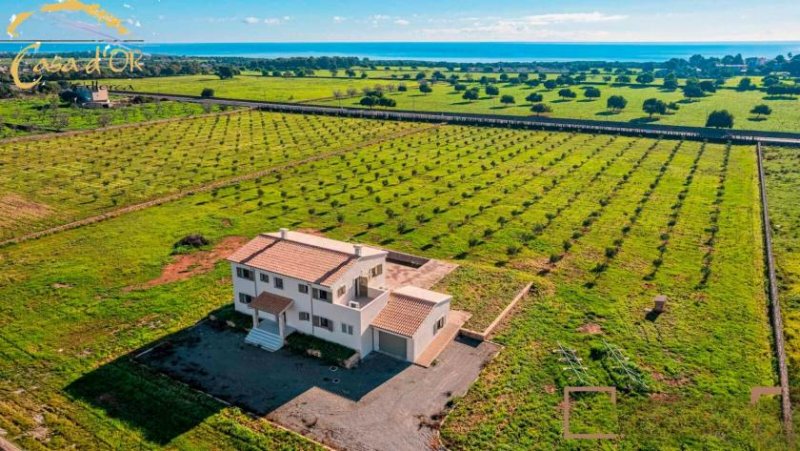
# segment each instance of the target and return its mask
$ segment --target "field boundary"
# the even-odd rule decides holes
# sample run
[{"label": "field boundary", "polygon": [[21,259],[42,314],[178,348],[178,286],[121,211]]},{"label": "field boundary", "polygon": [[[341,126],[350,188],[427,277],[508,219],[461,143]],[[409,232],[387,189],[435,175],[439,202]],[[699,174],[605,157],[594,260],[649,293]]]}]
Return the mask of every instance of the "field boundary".
[{"label": "field boundary", "polygon": [[513,127],[557,131],[571,131],[585,133],[596,133],[691,140],[704,140],[723,143],[732,142],[743,144],[753,144],[757,142],[766,142],[772,144],[800,146],[800,133],[770,132],[751,130],[732,130],[697,127],[644,124],[634,124],[623,122],[603,121],[533,116],[519,116],[403,110],[382,110],[347,107],[338,107],[217,97],[205,98],[198,96],[132,91],[113,91],[114,94],[157,98],[167,100],[222,104],[255,108],[271,111],[363,118],[425,122],[446,122],[451,124],[502,127]]},{"label": "field boundary", "polygon": [[495,329],[508,315],[515,307],[521,299],[526,298],[533,286],[533,282],[531,282],[521,289],[514,298],[484,330],[480,332],[465,328],[460,329],[459,333],[465,337],[481,341],[487,341],[488,337],[493,333]]},{"label": "field boundary", "polygon": [[0,248],[33,240],[57,233],[78,228],[121,216],[125,214],[168,203],[182,199],[194,194],[206,192],[262,177],[301,165],[341,155],[361,148],[404,137],[412,134],[421,133],[437,128],[442,124],[435,124],[416,128],[412,128],[340,148],[336,150],[316,155],[240,176],[215,181],[183,190],[161,197],[130,205],[98,215],[81,219],[40,231],[2,241],[0,241]]},{"label": "field boundary", "polygon": [[792,410],[791,405],[788,371],[784,339],[783,326],[774,257],[772,249],[772,240],[771,225],[768,207],[768,199],[766,185],[766,180],[763,162],[762,145],[759,141],[756,145],[762,216],[762,227],[765,250],[765,258],[769,283],[770,314],[773,331],[781,392],[782,415],[784,426],[784,431],[791,442],[793,438]]}]

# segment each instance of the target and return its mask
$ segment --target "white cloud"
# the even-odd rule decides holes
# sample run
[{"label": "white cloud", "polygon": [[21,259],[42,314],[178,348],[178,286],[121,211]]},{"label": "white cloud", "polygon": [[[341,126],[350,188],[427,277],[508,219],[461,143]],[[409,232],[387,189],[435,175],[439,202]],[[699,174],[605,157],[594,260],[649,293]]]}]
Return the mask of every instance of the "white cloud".
[{"label": "white cloud", "polygon": [[370,17],[374,20],[387,20],[391,18],[391,17],[387,15],[377,14]]},{"label": "white cloud", "polygon": [[130,4],[125,3],[124,2],[123,7],[127,9],[132,9],[132,6]]},{"label": "white cloud", "polygon": [[347,20],[345,17],[339,16],[333,16],[332,20],[333,20],[334,23],[341,23]]},{"label": "white cloud", "polygon": [[263,18],[263,19],[256,17],[250,16],[243,19],[243,22],[250,25],[262,24],[271,25],[279,25],[292,19],[290,16],[284,16],[280,18],[275,17],[273,18]]},{"label": "white cloud", "polygon": [[610,33],[606,31],[587,28],[591,24],[607,23],[626,20],[629,16],[619,15],[611,15],[598,12],[566,13],[533,15],[514,18],[492,17],[472,17],[459,19],[452,27],[428,28],[421,31],[426,35],[440,39],[476,39],[505,40],[509,39],[528,40],[598,40],[610,37]]},{"label": "white cloud", "polygon": [[410,25],[409,24],[411,23],[407,20],[403,19],[398,19],[393,22],[397,25],[404,26]]},{"label": "white cloud", "polygon": [[595,11],[590,13],[573,13],[547,14],[526,16],[522,17],[519,21],[528,25],[546,25],[568,23],[589,23],[606,22],[624,20],[629,16],[621,15],[609,15]]}]

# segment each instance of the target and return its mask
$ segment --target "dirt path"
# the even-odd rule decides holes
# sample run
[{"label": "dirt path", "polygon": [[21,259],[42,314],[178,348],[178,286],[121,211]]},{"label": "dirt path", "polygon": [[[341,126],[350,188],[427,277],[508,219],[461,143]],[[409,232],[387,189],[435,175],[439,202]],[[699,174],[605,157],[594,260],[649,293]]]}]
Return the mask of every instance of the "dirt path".
[{"label": "dirt path", "polygon": [[439,127],[443,124],[430,124],[416,128],[412,128],[359,143],[291,162],[253,173],[212,182],[148,201],[127,206],[98,215],[86,218],[37,232],[6,240],[0,242],[0,247],[3,247],[41,238],[50,235],[96,223],[141,210],[179,200],[194,194],[206,192],[262,177],[304,164],[321,160],[340,155],[389,140],[397,139],[408,135],[420,133]]}]

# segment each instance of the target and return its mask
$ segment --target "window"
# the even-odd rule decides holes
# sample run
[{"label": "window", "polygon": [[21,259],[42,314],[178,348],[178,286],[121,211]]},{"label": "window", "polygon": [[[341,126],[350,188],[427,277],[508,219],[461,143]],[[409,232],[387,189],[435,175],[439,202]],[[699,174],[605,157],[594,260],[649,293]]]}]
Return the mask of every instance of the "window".
[{"label": "window", "polygon": [[446,321],[446,317],[444,316],[437,320],[434,326],[434,336],[441,329],[445,326]]},{"label": "window", "polygon": [[313,320],[313,324],[314,326],[327,329],[332,332],[333,330],[333,321],[330,320],[326,318],[314,315]]},{"label": "window", "polygon": [[251,295],[243,293],[239,293],[239,302],[245,304],[249,304],[252,302],[253,298]]},{"label": "window", "polygon": [[283,284],[283,280],[282,278],[274,277],[273,279],[275,288],[279,289],[283,289],[284,285]]},{"label": "window", "polygon": [[382,264],[379,264],[371,269],[370,272],[371,277],[375,277],[381,275],[383,270]]},{"label": "window", "polygon": [[240,278],[248,280],[255,280],[254,273],[255,272],[251,270],[246,268],[237,267],[236,270],[237,277]]},{"label": "window", "polygon": [[302,321],[309,321],[310,319],[310,314],[307,312],[299,312],[299,320]]},{"label": "window", "polygon": [[327,302],[331,302],[330,295],[328,291],[320,289],[314,288],[312,291],[312,296],[314,299],[321,300]]},{"label": "window", "polygon": [[341,332],[349,335],[353,335],[353,327],[354,326],[343,323],[341,325]]},{"label": "window", "polygon": [[269,275],[267,274],[261,273],[260,276],[260,281],[266,283],[270,282],[269,281]]},{"label": "window", "polygon": [[343,297],[346,292],[346,286],[342,285],[337,291],[337,297]]},{"label": "window", "polygon": [[300,293],[307,294],[309,290],[308,287],[308,285],[302,284],[298,284],[298,289]]}]

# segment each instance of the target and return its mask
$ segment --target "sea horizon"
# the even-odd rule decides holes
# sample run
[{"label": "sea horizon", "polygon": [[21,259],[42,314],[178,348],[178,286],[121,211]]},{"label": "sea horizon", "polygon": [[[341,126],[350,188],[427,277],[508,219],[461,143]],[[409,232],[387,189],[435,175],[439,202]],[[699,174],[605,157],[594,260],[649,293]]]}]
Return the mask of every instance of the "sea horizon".
[{"label": "sea horizon", "polygon": [[[257,58],[306,57],[334,56],[366,58],[372,60],[396,60],[463,63],[485,63],[506,62],[517,63],[591,61],[632,62],[637,63],[666,61],[673,58],[688,58],[697,53],[706,57],[717,57],[740,54],[744,57],[773,58],[778,55],[800,54],[800,41],[644,42],[514,42],[510,41],[486,42],[406,42],[380,41],[376,42],[136,42],[124,44],[152,55],[199,57],[234,57]],[[91,51],[99,43],[53,42],[44,42],[40,53]],[[0,52],[15,53],[32,41],[2,41],[0,45]]]}]

